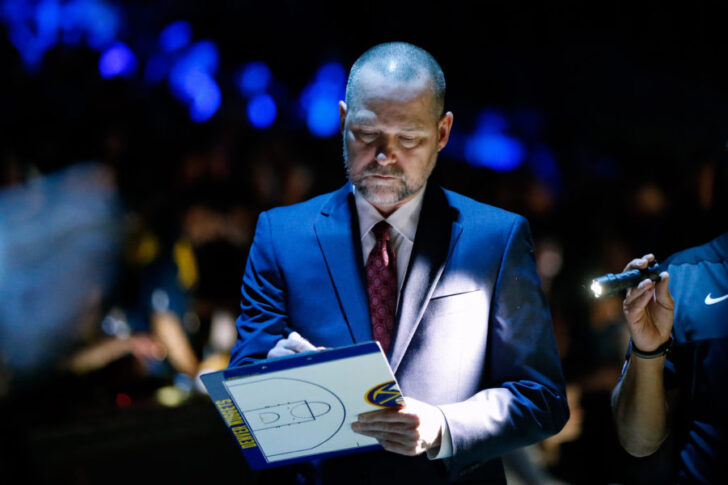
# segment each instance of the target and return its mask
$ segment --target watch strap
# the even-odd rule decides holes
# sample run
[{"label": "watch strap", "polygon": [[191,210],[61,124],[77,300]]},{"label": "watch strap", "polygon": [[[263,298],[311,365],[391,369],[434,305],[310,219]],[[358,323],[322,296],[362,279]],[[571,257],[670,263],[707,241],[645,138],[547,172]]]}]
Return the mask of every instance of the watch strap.
[{"label": "watch strap", "polygon": [[641,358],[646,359],[652,359],[664,356],[669,352],[671,348],[673,343],[673,339],[671,335],[666,342],[665,342],[653,351],[643,351],[638,348],[632,341],[631,344],[631,353]]}]

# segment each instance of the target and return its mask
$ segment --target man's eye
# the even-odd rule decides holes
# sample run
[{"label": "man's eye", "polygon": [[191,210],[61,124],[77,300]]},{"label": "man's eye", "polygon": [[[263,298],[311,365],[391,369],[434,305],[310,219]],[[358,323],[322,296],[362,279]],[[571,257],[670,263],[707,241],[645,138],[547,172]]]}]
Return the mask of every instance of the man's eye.
[{"label": "man's eye", "polygon": [[370,143],[374,141],[376,139],[377,135],[376,133],[362,132],[357,132],[357,137],[362,141],[366,143]]},{"label": "man's eye", "polygon": [[412,148],[416,147],[419,141],[419,138],[400,137],[400,142],[403,147],[408,148]]}]

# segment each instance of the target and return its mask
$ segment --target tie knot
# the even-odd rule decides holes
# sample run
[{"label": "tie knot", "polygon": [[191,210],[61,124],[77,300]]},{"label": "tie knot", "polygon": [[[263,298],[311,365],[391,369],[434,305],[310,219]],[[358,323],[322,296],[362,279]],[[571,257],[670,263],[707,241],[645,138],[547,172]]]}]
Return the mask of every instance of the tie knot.
[{"label": "tie knot", "polygon": [[388,241],[390,237],[390,231],[391,227],[386,221],[382,220],[373,227],[372,230],[375,236],[377,241]]}]

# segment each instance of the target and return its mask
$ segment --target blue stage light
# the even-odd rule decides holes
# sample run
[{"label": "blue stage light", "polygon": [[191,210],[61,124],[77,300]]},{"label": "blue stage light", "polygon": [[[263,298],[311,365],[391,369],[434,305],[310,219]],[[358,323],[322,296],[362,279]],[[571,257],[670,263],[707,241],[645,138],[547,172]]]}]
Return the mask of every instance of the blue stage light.
[{"label": "blue stage light", "polygon": [[489,168],[496,171],[509,171],[518,167],[522,164],[525,153],[525,149],[519,141],[503,134],[482,132],[477,132],[467,139],[465,147],[465,157],[468,162],[474,165]]},{"label": "blue stage light", "polygon": [[186,102],[190,101],[193,97],[189,91],[189,85],[194,89],[194,78],[193,80],[194,73],[198,72],[204,75],[204,72],[193,70],[187,64],[182,62],[177,62],[169,72],[168,81],[171,93],[178,99]]},{"label": "blue stage light", "polygon": [[136,71],[137,65],[137,60],[135,55],[127,45],[121,42],[115,42],[102,53],[99,60],[98,66],[101,76],[106,79],[112,78],[118,76],[127,76],[131,75]]},{"label": "blue stage light", "polygon": [[277,108],[274,100],[269,94],[260,94],[253,97],[249,102],[247,108],[247,114],[250,121],[253,126],[259,129],[264,129],[270,127],[275,121],[277,114]]},{"label": "blue stage light", "polygon": [[[57,1],[51,0],[45,0],[37,4],[35,19],[36,17],[36,32],[38,37],[46,38],[55,37],[57,31],[59,27],[59,23],[61,14],[61,9]],[[53,43],[55,43],[55,39],[53,39]]]},{"label": "blue stage light", "polygon": [[217,46],[213,41],[203,40],[193,44],[185,55],[183,62],[187,63],[197,69],[204,71],[211,75],[215,73],[218,67],[219,57]]},{"label": "blue stage light", "polygon": [[31,2],[19,0],[6,0],[0,4],[0,19],[7,27],[9,38],[19,52],[25,66],[31,70],[39,67],[45,52],[55,46],[57,42],[61,41],[70,45],[79,45],[84,39],[88,46],[99,52],[109,46],[114,40],[120,27],[120,16],[116,8],[100,0],[73,0],[65,2],[58,0],[44,0],[37,2]]},{"label": "blue stage light", "polygon": [[315,135],[319,137],[327,137],[335,135],[340,130],[340,121],[338,108],[337,104],[340,98],[324,94],[314,96],[308,105],[306,121],[309,129]]},{"label": "blue stage light", "polygon": [[61,39],[64,45],[75,46],[80,46],[84,40],[84,27],[82,24],[83,10],[78,8],[77,2],[71,2],[66,4],[63,10],[63,14],[60,19]]},{"label": "blue stage light", "polygon": [[192,121],[201,122],[206,121],[219,109],[221,102],[221,91],[213,77],[218,65],[218,53],[216,45],[211,41],[201,41],[193,44],[190,48],[176,63],[169,72],[168,82],[173,95],[188,105]]},{"label": "blue stage light", "polygon": [[197,76],[196,85],[192,100],[189,107],[190,118],[196,122],[204,122],[211,118],[217,111],[221,104],[221,91],[215,80],[210,76],[207,75]]},{"label": "blue stage light", "polygon": [[31,33],[22,29],[14,29],[9,31],[9,37],[14,46],[16,47],[26,69],[33,70],[37,69],[41,63],[45,52],[52,46],[38,41]]},{"label": "blue stage light", "polygon": [[344,99],[346,80],[346,71],[341,64],[332,62],[324,65],[318,70],[313,82],[306,86],[301,96],[301,103],[308,128],[316,137],[329,137],[338,133],[340,127],[338,101]]},{"label": "blue stage light", "polygon": [[465,160],[472,165],[491,169],[497,171],[509,171],[521,166],[525,157],[525,147],[519,140],[503,133],[508,127],[508,121],[502,113],[495,109],[487,108],[478,115],[476,131],[466,139],[464,149]]},{"label": "blue stage light", "polygon": [[15,0],[10,0],[0,4],[0,18],[7,27],[9,38],[18,51],[26,68],[33,70],[39,67],[45,53],[56,44],[58,27],[60,19],[59,6],[56,1],[47,1],[37,4]]},{"label": "blue stage light", "polygon": [[192,29],[189,23],[185,21],[177,21],[167,26],[159,35],[159,44],[161,49],[166,52],[173,52],[182,48],[189,44],[192,38]]},{"label": "blue stage light", "polygon": [[169,81],[173,94],[180,99],[189,100],[193,98],[196,91],[195,79],[198,74],[211,76],[215,73],[218,63],[218,53],[216,45],[211,41],[199,41],[191,46],[175,64],[172,68],[169,74]]},{"label": "blue stage light", "polygon": [[272,75],[271,71],[265,63],[257,61],[248,63],[242,70],[238,78],[238,85],[243,95],[248,96],[253,96],[265,92],[269,85],[272,79]]},{"label": "blue stage light", "polygon": [[120,15],[116,8],[105,2],[94,0],[73,0],[66,5],[63,12],[63,17],[68,19],[66,24],[71,28],[80,29],[84,31],[86,41],[90,48],[98,51],[102,50],[112,43],[116,37],[120,27]]},{"label": "blue stage light", "polygon": [[329,83],[335,86],[345,86],[347,77],[346,70],[340,63],[331,62],[321,66],[317,72],[316,79],[317,82],[325,83]]}]

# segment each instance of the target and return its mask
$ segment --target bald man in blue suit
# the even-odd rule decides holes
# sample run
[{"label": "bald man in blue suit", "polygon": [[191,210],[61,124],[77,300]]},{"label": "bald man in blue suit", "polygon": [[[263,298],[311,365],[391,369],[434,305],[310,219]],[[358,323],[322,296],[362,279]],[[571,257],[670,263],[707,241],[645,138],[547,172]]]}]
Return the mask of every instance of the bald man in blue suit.
[{"label": "bald man in blue suit", "polygon": [[404,408],[361,415],[353,430],[377,439],[385,450],[338,457],[316,464],[315,481],[326,483],[506,483],[500,456],[519,447],[537,442],[561,430],[569,416],[564,381],[549,312],[536,271],[529,225],[524,218],[427,183],[439,152],[447,144],[453,120],[452,112],[444,112],[444,78],[437,62],[424,50],[406,43],[387,43],[370,48],[353,64],[347,85],[346,102],[339,103],[348,183],[341,189],[292,206],[277,208],[260,214],[243,279],[241,313],[237,321],[239,338],[231,353],[230,367],[288,354],[373,340],[364,261],[376,243],[372,228],[382,220],[388,222],[396,264],[398,293],[394,332],[387,355],[407,403]]}]

